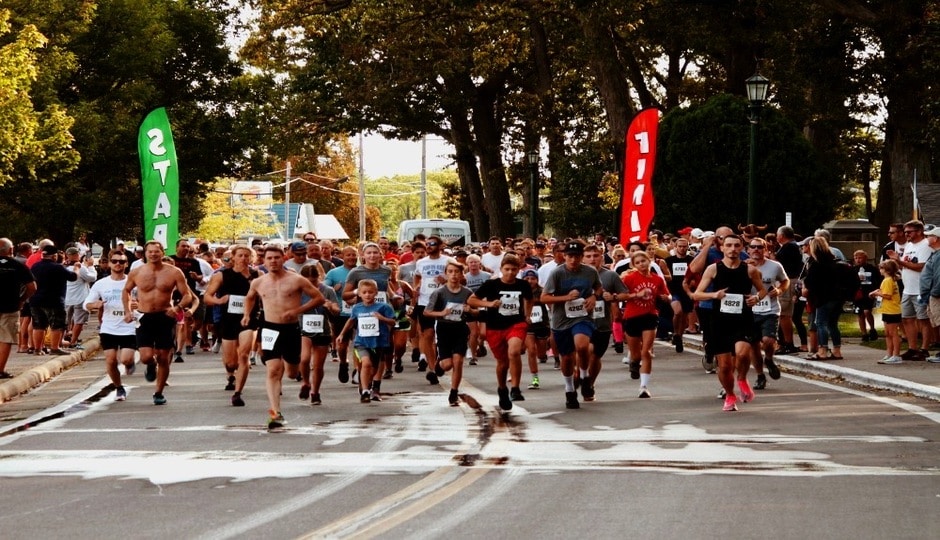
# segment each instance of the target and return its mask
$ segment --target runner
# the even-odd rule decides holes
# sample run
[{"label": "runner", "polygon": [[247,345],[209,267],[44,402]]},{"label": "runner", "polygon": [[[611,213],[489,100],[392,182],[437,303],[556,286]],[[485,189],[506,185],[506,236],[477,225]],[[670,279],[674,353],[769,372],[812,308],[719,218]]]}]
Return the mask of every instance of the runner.
[{"label": "runner", "polygon": [[[301,332],[302,338],[301,349],[300,370],[302,385],[299,394],[301,400],[310,399],[312,405],[321,405],[320,390],[324,375],[324,367],[325,359],[329,351],[332,338],[329,320],[339,314],[340,310],[335,291],[324,284],[319,283],[319,267],[315,265],[303,267],[300,273],[302,277],[307,279],[318,289],[325,299],[325,303],[306,312],[301,317]],[[308,296],[303,294],[301,302],[305,304],[310,300]]]},{"label": "runner", "polygon": [[[286,363],[291,377],[299,364],[301,344],[299,322],[300,315],[324,303],[325,299],[318,289],[306,279],[283,268],[284,252],[279,246],[269,245],[264,248],[264,265],[268,273],[252,281],[245,299],[245,311],[241,323],[242,328],[251,325],[251,315],[258,300],[263,303],[263,316],[260,323],[261,359],[266,369],[266,388],[270,406],[268,428],[282,427],[285,421],[280,408],[281,387]],[[302,294],[306,294],[310,299],[305,303],[301,302]]]},{"label": "runner", "polygon": [[101,346],[105,354],[106,371],[115,389],[115,401],[124,401],[127,396],[118,367],[118,361],[124,366],[125,374],[130,377],[135,371],[135,356],[137,345],[135,322],[126,322],[124,307],[122,300],[122,293],[127,277],[125,272],[128,266],[128,258],[123,249],[112,249],[105,257],[109,260],[110,275],[95,282],[84,301],[82,306],[85,311],[98,310],[101,315],[99,334]]},{"label": "runner", "polygon": [[784,291],[789,290],[789,279],[783,266],[779,262],[765,258],[768,246],[766,241],[758,236],[748,242],[749,257],[748,263],[753,265],[760,273],[762,282],[767,295],[752,308],[754,323],[753,340],[751,350],[751,361],[758,375],[753,389],[766,389],[765,365],[769,376],[776,381],[782,375],[773,358],[776,347],[781,307],[779,300]]},{"label": "runner", "polygon": [[399,265],[397,259],[392,259],[385,262],[391,273],[389,283],[397,283],[398,288],[388,292],[403,299],[402,303],[396,303],[394,307],[396,323],[393,329],[392,338],[392,354],[395,373],[402,373],[404,369],[402,362],[412,328],[412,322],[409,316],[408,310],[415,295],[411,285],[399,278]]},{"label": "runner", "polygon": [[529,369],[532,377],[528,389],[540,389],[539,368],[539,363],[547,363],[547,357],[548,339],[550,335],[549,317],[547,309],[541,301],[542,289],[538,282],[538,272],[530,269],[523,272],[523,279],[528,282],[532,289],[533,299],[533,304],[525,342]]},{"label": "runner", "polygon": [[[381,359],[389,354],[390,344],[390,329],[395,323],[394,312],[391,306],[386,303],[377,301],[379,285],[373,279],[363,279],[357,285],[358,297],[362,300],[352,307],[350,317],[341,333],[353,330],[355,334],[353,343],[361,365],[360,402],[381,401],[380,388],[381,378],[376,380],[374,374],[380,374]],[[370,243],[377,253],[381,258],[381,252],[376,244]]]},{"label": "runner", "polygon": [[602,248],[597,245],[588,245],[585,249],[584,260],[585,264],[597,270],[603,292],[601,297],[596,300],[592,316],[595,327],[591,340],[591,356],[588,371],[588,379],[582,379],[581,388],[582,396],[585,401],[595,401],[595,383],[602,367],[601,359],[608,349],[611,340],[613,329],[612,321],[621,319],[619,303],[626,299],[628,291],[624,284],[616,273],[604,267],[604,253]]},{"label": "runner", "polygon": [[[485,325],[481,314],[471,315],[467,318],[470,331],[469,345],[468,349],[469,365],[477,365],[477,357],[484,357],[486,354],[486,349],[484,344],[485,334]],[[492,274],[483,270],[481,257],[476,254],[467,256],[467,272],[465,275],[466,285],[473,293],[486,281],[492,278]]]},{"label": "runner", "polygon": [[688,254],[689,243],[687,239],[680,237],[675,241],[675,254],[666,258],[665,262],[673,279],[668,281],[667,286],[671,296],[671,305],[673,313],[673,333],[672,342],[677,353],[682,353],[684,349],[683,335],[688,325],[688,314],[692,312],[694,303],[683,288],[683,284],[689,265],[694,258]]},{"label": "runner", "polygon": [[347,246],[341,250],[342,264],[328,272],[324,280],[324,284],[332,288],[335,292],[341,307],[340,313],[331,320],[334,336],[344,338],[339,341],[340,346],[333,345],[333,361],[339,361],[338,378],[341,383],[349,383],[348,354],[348,348],[351,338],[351,334],[339,336],[339,330],[343,328],[349,316],[350,304],[341,298],[345,287],[345,283],[350,271],[357,266],[358,258],[358,253],[355,247]]},{"label": "runner", "polygon": [[465,316],[470,310],[467,301],[473,293],[469,288],[461,285],[464,275],[464,267],[459,263],[452,260],[445,265],[446,284],[432,292],[423,315],[429,318],[436,319],[437,353],[438,362],[435,371],[437,376],[443,376],[446,371],[453,370],[448,401],[451,406],[457,406],[459,386],[462,378],[463,363],[469,339],[469,329],[465,321]]},{"label": "runner", "polygon": [[[135,317],[131,304],[132,295],[136,292],[137,310],[140,314],[136,330],[137,344],[141,361],[146,367],[145,379],[149,382],[156,382],[153,397],[153,405],[164,405],[166,400],[163,394],[170,372],[170,354],[174,347],[174,334],[177,316],[193,302],[193,296],[182,271],[171,264],[164,264],[165,249],[159,241],[150,241],[144,245],[146,263],[130,272],[122,292],[122,300],[125,322],[132,323]],[[179,292],[181,296],[180,302],[174,306],[172,300],[174,291]]]},{"label": "runner", "polygon": [[[754,393],[747,381],[747,374],[750,361],[750,334],[755,330],[751,308],[766,295],[759,271],[751,265],[742,263],[740,255],[744,245],[740,237],[733,234],[724,235],[721,245],[722,259],[706,268],[699,284],[692,297],[696,300],[713,300],[716,304],[712,319],[712,331],[705,337],[710,340],[718,363],[718,376],[725,393],[723,411],[737,411],[737,399],[734,392],[735,371],[742,401],[747,402],[754,398]],[[752,295],[752,288],[758,292]],[[714,291],[708,291],[713,286]]]},{"label": "runner", "polygon": [[229,376],[225,391],[234,391],[231,401],[233,406],[245,406],[242,395],[250,368],[249,355],[254,343],[254,332],[258,326],[259,309],[249,315],[249,325],[242,327],[242,319],[245,314],[245,298],[249,291],[251,282],[259,277],[259,273],[248,265],[254,253],[245,246],[234,246],[230,255],[233,265],[212,275],[204,298],[208,306],[218,306],[221,310],[221,320],[216,326],[222,341],[222,362]]},{"label": "runner", "polygon": [[651,352],[657,329],[659,317],[656,299],[670,297],[664,279],[650,269],[653,263],[651,256],[646,251],[635,251],[630,259],[633,270],[625,273],[622,278],[622,282],[628,292],[625,299],[623,325],[630,354],[630,368],[631,378],[640,380],[639,398],[651,398],[648,387],[651,375],[652,359]]},{"label": "runner", "polygon": [[[506,254],[502,259],[499,279],[491,279],[482,284],[468,301],[469,306],[473,308],[487,308],[483,315],[487,326],[486,339],[496,363],[497,393],[499,397],[499,407],[504,410],[512,410],[513,402],[525,400],[518,385],[521,375],[521,356],[526,335],[527,323],[531,320],[532,300],[532,290],[527,282],[515,279],[521,263],[514,254]],[[511,379],[511,389],[507,388],[507,374]]]},{"label": "runner", "polygon": [[414,278],[414,288],[418,292],[417,303],[414,313],[419,325],[419,341],[421,354],[419,360],[419,371],[429,368],[426,377],[430,384],[437,386],[438,382],[435,368],[437,363],[436,355],[434,326],[434,320],[423,316],[423,312],[432,292],[441,286],[444,282],[444,270],[449,258],[442,256],[441,251],[443,243],[440,237],[431,234],[425,243],[427,251],[427,256],[417,261]]},{"label": "runner", "polygon": [[581,382],[589,380],[589,373],[591,340],[595,327],[592,317],[597,297],[601,296],[602,288],[597,271],[592,267],[582,264],[585,245],[583,241],[576,239],[566,243],[564,250],[565,263],[552,271],[545,285],[541,298],[543,303],[552,305],[551,324],[556,352],[561,357],[561,370],[565,381],[566,409],[580,409],[574,380],[578,368]]},{"label": "runner", "polygon": [[[392,284],[390,280],[391,270],[382,264],[382,251],[374,241],[363,244],[362,253],[363,263],[348,273],[342,297],[346,303],[356,303],[358,283],[367,278],[375,282],[378,288],[376,301],[380,303],[386,303],[390,305],[397,300],[387,292],[391,289],[397,288],[397,284]],[[375,380],[380,381],[390,365],[390,349],[388,350],[389,358],[371,358],[377,365],[374,374]],[[352,384],[358,384],[357,374],[354,370]],[[357,363],[358,374],[362,374],[359,368],[360,358],[353,358]],[[369,381],[364,381],[365,388],[369,389]]]}]

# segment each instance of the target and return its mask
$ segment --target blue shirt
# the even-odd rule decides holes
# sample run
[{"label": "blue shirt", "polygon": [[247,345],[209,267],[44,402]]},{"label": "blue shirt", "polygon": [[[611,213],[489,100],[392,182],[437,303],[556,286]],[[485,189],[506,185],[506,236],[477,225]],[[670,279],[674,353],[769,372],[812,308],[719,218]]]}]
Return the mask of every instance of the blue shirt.
[{"label": "blue shirt", "polygon": [[359,347],[371,349],[386,348],[391,346],[390,334],[391,335],[390,325],[386,323],[373,318],[378,322],[379,336],[362,336],[361,331],[360,324],[371,324],[372,321],[360,321],[360,319],[367,318],[372,314],[378,313],[388,318],[394,319],[395,315],[394,310],[386,303],[375,302],[371,305],[366,305],[362,303],[357,303],[352,307],[350,318],[355,329],[356,336],[353,343],[355,347]]}]

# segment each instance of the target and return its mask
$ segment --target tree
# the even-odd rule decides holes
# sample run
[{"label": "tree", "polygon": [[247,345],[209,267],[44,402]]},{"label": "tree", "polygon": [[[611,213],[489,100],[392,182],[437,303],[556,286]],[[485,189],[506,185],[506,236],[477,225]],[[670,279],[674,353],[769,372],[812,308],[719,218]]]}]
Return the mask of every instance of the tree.
[{"label": "tree", "polygon": [[277,233],[277,228],[268,212],[265,208],[233,201],[235,179],[224,178],[218,180],[213,184],[203,202],[203,207],[199,213],[203,216],[197,228],[182,236],[203,238],[215,242],[234,242],[247,236],[270,236]]}]

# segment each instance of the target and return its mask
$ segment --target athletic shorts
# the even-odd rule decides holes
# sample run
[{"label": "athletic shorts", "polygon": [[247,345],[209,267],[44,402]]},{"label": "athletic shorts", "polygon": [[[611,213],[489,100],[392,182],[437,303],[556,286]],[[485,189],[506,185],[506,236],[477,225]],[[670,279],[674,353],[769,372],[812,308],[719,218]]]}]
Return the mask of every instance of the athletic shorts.
[{"label": "athletic shorts", "polygon": [[754,327],[753,336],[755,340],[761,339],[765,337],[776,339],[779,326],[779,316],[771,314],[772,315],[754,315]]},{"label": "athletic shorts", "polygon": [[455,355],[465,356],[468,347],[469,333],[469,329],[465,323],[447,323],[438,321],[436,328],[438,359],[449,358]]},{"label": "athletic shorts", "polygon": [[199,303],[192,316],[194,322],[198,322],[200,323],[204,321],[206,317],[206,307],[202,295],[196,295],[199,301]]},{"label": "athletic shorts", "polygon": [[901,324],[902,320],[901,314],[882,314],[882,322],[890,324]]},{"label": "athletic shorts", "polygon": [[45,330],[50,327],[53,330],[66,330],[66,313],[64,307],[42,307],[32,306],[31,311],[33,322],[33,328],[37,330]]},{"label": "athletic shorts", "polygon": [[672,302],[679,302],[682,312],[687,314],[692,312],[694,304],[693,300],[687,295],[683,293],[684,294],[673,294],[671,298]]},{"label": "athletic shorts", "polygon": [[413,315],[418,322],[422,332],[429,330],[433,330],[435,326],[435,319],[428,317],[424,316],[424,312],[427,306],[419,306],[414,307]]},{"label": "athletic shorts", "polygon": [[169,350],[174,348],[175,339],[176,321],[175,317],[169,316],[164,312],[144,313],[139,320],[139,325],[136,331],[137,345],[138,349],[143,348],[151,348],[159,350]]},{"label": "athletic shorts", "polygon": [[301,341],[300,329],[298,323],[285,323],[281,324],[261,321],[259,334],[261,338],[262,350],[262,363],[272,359],[281,359],[291,365],[296,365],[300,363]]},{"label": "athletic shorts", "polygon": [[623,319],[623,329],[625,334],[630,337],[637,338],[641,337],[643,332],[657,329],[659,322],[658,316],[654,314],[646,314],[638,316]]},{"label": "athletic shorts", "polygon": [[306,332],[301,328],[301,336],[310,339],[313,346],[330,346],[333,341],[332,334],[329,330],[329,327],[325,327],[326,332],[314,333]]},{"label": "athletic shorts", "polygon": [[537,339],[547,339],[550,335],[551,331],[549,325],[542,323],[537,324],[527,324],[527,334],[532,335]]},{"label": "athletic shorts", "polygon": [[84,309],[82,305],[73,305],[71,306],[67,306],[66,311],[66,321],[73,325],[80,324],[84,325],[89,320],[89,312]]},{"label": "athletic shorts", "polygon": [[32,316],[31,309],[28,301],[26,302],[25,302],[22,308],[19,313],[20,317],[29,318],[33,317]]},{"label": "athletic shorts", "polygon": [[595,330],[593,323],[588,321],[580,321],[569,329],[561,330],[552,330],[553,338],[554,336],[556,352],[562,355],[568,355],[575,352],[575,347],[574,334],[586,335],[590,340]]},{"label": "athletic shorts", "polygon": [[[355,347],[355,351],[361,363],[362,359],[368,358],[370,364],[374,369],[378,368],[383,358],[390,354],[391,349],[386,347],[375,348]],[[365,384],[368,386],[369,382]]]},{"label": "athletic shorts", "polygon": [[740,315],[732,315],[717,313],[713,315],[712,332],[709,338],[711,345],[710,349],[711,354],[722,354],[733,353],[737,342],[752,343],[751,335],[754,331],[754,324],[752,315],[748,313]]},{"label": "athletic shorts", "polygon": [[19,340],[18,334],[20,313],[15,311],[8,313],[0,313],[0,343],[18,344]]},{"label": "athletic shorts", "polygon": [[[333,332],[334,336],[340,337],[339,334],[343,329],[349,319],[349,315],[339,315],[332,318]],[[354,329],[352,327],[341,336],[344,341],[349,342],[353,337],[353,333]]]},{"label": "athletic shorts", "polygon": [[241,325],[242,316],[237,314],[225,314],[216,328],[216,331],[223,340],[237,340],[242,332],[257,329],[258,323],[256,319],[251,318],[247,327]]},{"label": "athletic shorts", "polygon": [[591,340],[594,350],[595,357],[599,359],[605,354],[609,346],[610,340],[612,333],[611,331],[595,331],[592,336]]},{"label": "athletic shorts", "polygon": [[102,349],[106,351],[111,350],[130,349],[137,350],[137,339],[135,335],[116,335],[103,333],[99,335]]},{"label": "athletic shorts", "polygon": [[925,304],[920,304],[917,300],[918,296],[905,294],[901,296],[902,314],[902,318],[915,318],[919,320],[928,320],[927,305]]},{"label": "athletic shorts", "polygon": [[514,338],[522,340],[524,342],[526,334],[527,322],[519,322],[506,329],[496,329],[488,328],[486,334],[486,340],[495,358],[500,359],[508,359],[508,343],[510,339]]}]

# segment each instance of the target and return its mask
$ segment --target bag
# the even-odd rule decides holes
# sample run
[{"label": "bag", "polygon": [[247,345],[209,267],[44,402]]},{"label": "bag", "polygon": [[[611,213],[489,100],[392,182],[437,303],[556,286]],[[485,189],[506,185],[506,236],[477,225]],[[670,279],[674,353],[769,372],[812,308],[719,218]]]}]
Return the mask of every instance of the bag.
[{"label": "bag", "polygon": [[839,299],[845,302],[854,301],[861,288],[861,282],[858,274],[854,267],[842,261],[836,261],[835,266],[834,276],[838,300]]}]

